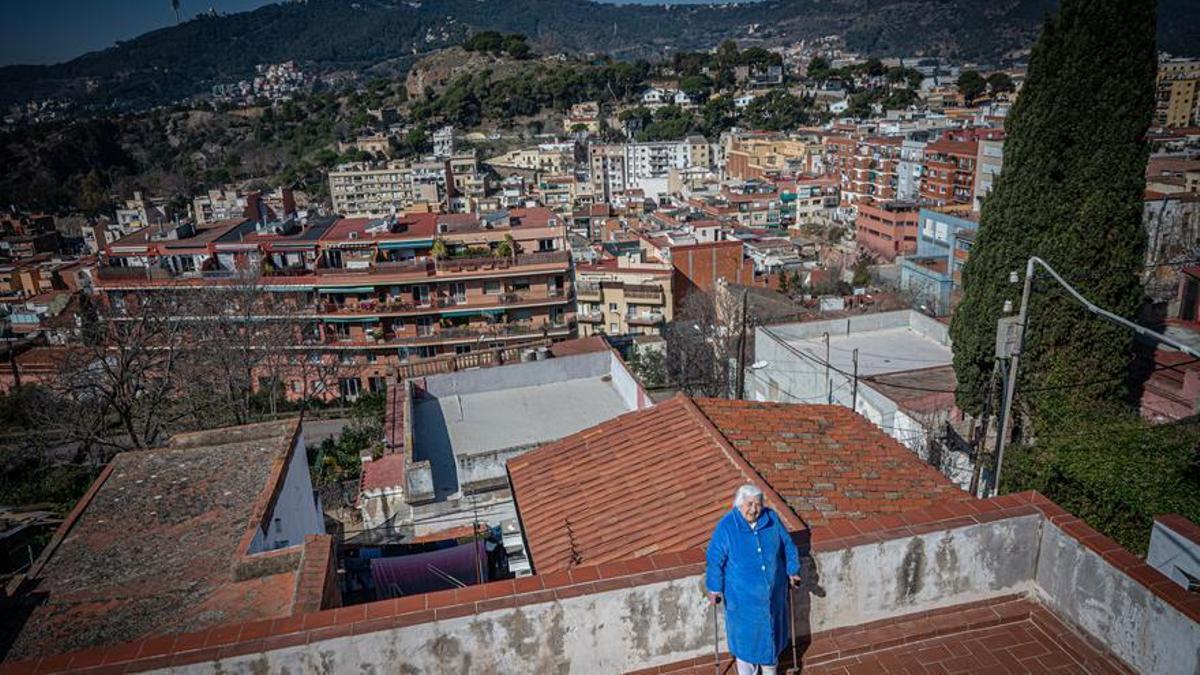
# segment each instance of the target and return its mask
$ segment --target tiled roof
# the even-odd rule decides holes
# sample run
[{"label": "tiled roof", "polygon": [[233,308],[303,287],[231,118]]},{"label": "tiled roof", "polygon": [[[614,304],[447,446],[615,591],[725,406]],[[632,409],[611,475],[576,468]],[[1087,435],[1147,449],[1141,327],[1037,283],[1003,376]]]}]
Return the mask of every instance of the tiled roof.
[{"label": "tiled roof", "polygon": [[509,471],[517,505],[535,569],[540,573],[702,546],[740,483],[755,482],[765,490],[768,502],[794,531],[835,519],[868,518],[972,498],[864,418],[841,406],[776,404],[676,397],[651,409],[626,414],[509,461]]},{"label": "tiled roof", "polygon": [[822,525],[833,519],[866,517],[923,508],[945,503],[972,499],[970,495],[860,415],[842,406],[765,403],[697,398],[696,405],[744,457],[810,526]]},{"label": "tiled roof", "polygon": [[[741,457],[730,451],[688,398],[677,397],[655,407],[626,414],[508,461],[517,506],[535,568],[540,573],[698,547],[706,541],[716,521],[730,506],[730,501],[739,484],[761,482]],[[771,494],[767,505],[786,510]]]},{"label": "tiled roof", "polygon": [[8,658],[47,654],[137,639],[158,634],[196,630],[224,623],[289,615],[298,581],[297,565],[280,564],[257,571],[235,570],[246,535],[257,528],[258,507],[275,493],[298,421],[289,420],[177,436],[168,448],[118,454],[82,500],[30,572],[30,597],[39,599],[17,634]]}]

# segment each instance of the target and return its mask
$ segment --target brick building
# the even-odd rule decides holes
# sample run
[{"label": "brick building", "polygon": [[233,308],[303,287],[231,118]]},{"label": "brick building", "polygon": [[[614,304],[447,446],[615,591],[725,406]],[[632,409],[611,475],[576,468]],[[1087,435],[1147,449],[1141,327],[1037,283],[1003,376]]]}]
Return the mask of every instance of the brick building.
[{"label": "brick building", "polygon": [[859,246],[875,254],[881,261],[892,262],[899,256],[914,253],[917,248],[918,207],[915,203],[893,201],[874,204],[860,204],[855,219],[856,240]]}]

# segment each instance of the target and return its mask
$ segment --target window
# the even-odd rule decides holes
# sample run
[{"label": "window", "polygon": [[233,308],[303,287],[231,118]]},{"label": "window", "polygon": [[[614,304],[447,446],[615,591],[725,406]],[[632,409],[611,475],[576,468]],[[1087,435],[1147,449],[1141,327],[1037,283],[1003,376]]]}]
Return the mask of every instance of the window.
[{"label": "window", "polygon": [[538,250],[541,252],[547,252],[555,250],[554,247],[554,239],[540,239],[538,243]]},{"label": "window", "polygon": [[934,237],[935,229],[934,222],[932,218],[926,218],[924,222],[924,226],[922,231],[924,235],[928,238]]},{"label": "window", "polygon": [[418,317],[415,322],[418,336],[429,336],[433,334],[432,328],[433,322],[432,317],[425,316],[423,317]]},{"label": "window", "polygon": [[373,376],[369,378],[369,390],[373,393],[381,393],[386,391],[387,385],[386,377],[382,376]]},{"label": "window", "polygon": [[608,307],[609,311],[618,311],[618,303],[613,302],[609,302]]},{"label": "window", "polygon": [[511,282],[511,290],[514,292],[528,291],[530,288],[530,282],[528,278],[520,277],[518,278],[514,278]]},{"label": "window", "polygon": [[366,356],[366,363],[373,364],[377,362],[377,355],[373,352],[368,352]]},{"label": "window", "polygon": [[357,378],[339,378],[339,392],[342,398],[351,401],[357,399],[361,392],[361,381]]},{"label": "window", "polygon": [[420,358],[431,358],[437,355],[436,347],[432,346],[420,346],[416,348],[416,355]]},{"label": "window", "polygon": [[937,222],[936,225],[936,236],[935,234],[937,240],[943,242],[947,241],[948,232],[947,231],[947,224],[943,222]]},{"label": "window", "polygon": [[619,334],[619,327],[617,323],[609,323],[609,333],[614,334]]},{"label": "window", "polygon": [[455,354],[459,355],[468,354],[472,351],[472,346],[469,344],[461,344],[455,346]]},{"label": "window", "polygon": [[291,383],[291,391],[294,393],[301,393],[303,389],[303,382],[299,380],[292,380]]},{"label": "window", "polygon": [[495,295],[501,293],[501,285],[499,281],[495,280],[488,280],[484,282],[483,293],[486,295]]},{"label": "window", "polygon": [[275,533],[277,534],[282,532],[282,522],[280,518],[275,518],[274,521],[275,529]]}]

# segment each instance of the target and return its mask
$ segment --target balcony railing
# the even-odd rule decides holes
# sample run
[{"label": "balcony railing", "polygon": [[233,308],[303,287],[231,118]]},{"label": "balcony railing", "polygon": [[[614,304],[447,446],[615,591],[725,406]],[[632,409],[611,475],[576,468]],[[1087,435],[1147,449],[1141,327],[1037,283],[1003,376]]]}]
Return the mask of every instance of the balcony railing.
[{"label": "balcony railing", "polygon": [[663,322],[664,316],[658,313],[651,313],[649,314],[635,314],[627,315],[626,322],[631,325],[641,325],[650,326],[657,325]]},{"label": "balcony railing", "polygon": [[655,303],[661,303],[663,299],[663,292],[661,288],[653,286],[636,286],[626,285],[624,289],[624,294],[627,301],[634,302],[642,302],[647,301]]},{"label": "balcony railing", "polygon": [[602,312],[593,310],[588,311],[581,311],[577,312],[577,318],[579,322],[592,324],[593,323],[603,323],[604,318]]},{"label": "balcony railing", "polygon": [[575,286],[575,291],[577,299],[601,300],[601,288],[598,284],[583,282],[577,282]]}]

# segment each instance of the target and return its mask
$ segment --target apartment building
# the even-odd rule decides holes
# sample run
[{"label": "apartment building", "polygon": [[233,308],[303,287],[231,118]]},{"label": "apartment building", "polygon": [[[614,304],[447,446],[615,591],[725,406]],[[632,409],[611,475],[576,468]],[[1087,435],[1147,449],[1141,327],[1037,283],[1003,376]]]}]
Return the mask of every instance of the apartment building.
[{"label": "apartment building", "polygon": [[199,225],[242,217],[253,218],[259,217],[260,209],[266,207],[270,217],[282,220],[297,213],[297,203],[292,189],[282,187],[269,192],[243,192],[239,190],[209,190],[206,194],[193,198],[193,219]]},{"label": "apartment building", "polygon": [[918,206],[912,202],[890,201],[879,203],[860,203],[855,220],[856,240],[859,246],[875,254],[881,261],[892,262],[899,256],[915,252],[917,247],[917,234]]},{"label": "apartment building", "polygon": [[981,211],[983,201],[992,189],[996,179],[1003,167],[1004,151],[1004,139],[979,139],[978,144],[976,163],[976,173],[974,181],[971,209],[975,211]]},{"label": "apartment building", "polygon": [[896,189],[896,197],[901,200],[914,201],[919,198],[924,161],[927,134],[923,133],[918,137],[905,138],[901,143],[899,158],[896,169],[897,180]]},{"label": "apartment building", "polygon": [[664,323],[671,321],[673,316],[673,265],[648,258],[645,251],[636,250],[617,256],[608,256],[592,264],[580,264],[576,266],[576,313],[581,337],[600,334],[615,335],[660,335]]},{"label": "apartment building", "polygon": [[974,187],[977,163],[979,152],[978,141],[942,139],[929,144],[925,150],[925,160],[921,185],[921,199],[935,205],[972,204],[975,193]]},{"label": "apartment building", "polygon": [[429,157],[416,162],[396,161],[381,163],[368,162],[344,165],[329,173],[330,194],[335,212],[350,218],[370,218],[417,210],[436,210],[444,204],[450,210],[464,211],[472,199],[479,199],[486,195],[487,181],[486,174],[480,173],[474,153],[449,156],[445,158]]},{"label": "apartment building", "polygon": [[485,163],[498,168],[512,169],[557,175],[565,174],[573,170],[575,165],[575,143],[547,143],[528,148],[517,149],[487,160]]},{"label": "apartment building", "polygon": [[886,137],[869,137],[861,139],[839,136],[828,136],[823,139],[825,173],[838,179],[842,206],[851,209],[863,202],[892,200],[897,198],[902,139]]},{"label": "apartment building", "polygon": [[589,166],[592,185],[597,198],[610,202],[617,196],[629,190],[641,189],[647,197],[656,199],[667,192],[670,169],[680,170],[695,167],[712,168],[713,152],[706,140],[700,136],[691,136],[681,141],[645,142],[603,145],[597,144],[589,147]]},{"label": "apartment building", "polygon": [[1200,126],[1200,59],[1168,59],[1160,62],[1156,83],[1156,107],[1154,121],[1156,126],[1167,127],[1179,127]]},{"label": "apartment building", "polygon": [[[478,215],[412,213],[393,218],[334,218],[302,224],[232,220],[198,228],[186,225],[172,231],[150,228],[108,246],[96,274],[96,287],[114,307],[131,307],[142,292],[167,290],[178,293],[247,282],[234,272],[251,269],[257,287],[291,310],[304,327],[295,347],[338,361],[349,373],[338,383],[341,395],[351,398],[368,389],[378,389],[391,366],[408,361],[535,341],[567,339],[575,335],[572,265],[563,220],[545,208],[533,208]],[[288,382],[289,395],[304,392],[303,382]]]},{"label": "apartment building", "polygon": [[978,213],[962,207],[948,210],[920,209],[918,217],[919,225],[915,252],[903,258],[900,265],[901,276],[900,283],[902,289],[911,293],[930,311],[941,317],[951,312],[955,293],[961,290],[961,273],[973,246],[978,228]]},{"label": "apartment building", "polygon": [[723,166],[725,177],[739,180],[764,179],[770,176],[792,176],[814,173],[816,160],[822,152],[822,146],[813,136],[799,137],[757,133],[753,134],[729,134],[724,141],[725,162]]},{"label": "apartment building", "polygon": [[703,218],[715,220],[723,224],[750,227],[777,229],[783,227],[783,201],[779,188],[770,184],[757,181],[748,181],[741,183],[724,185],[717,194],[692,197],[687,200],[688,205],[695,211],[701,213]]}]

